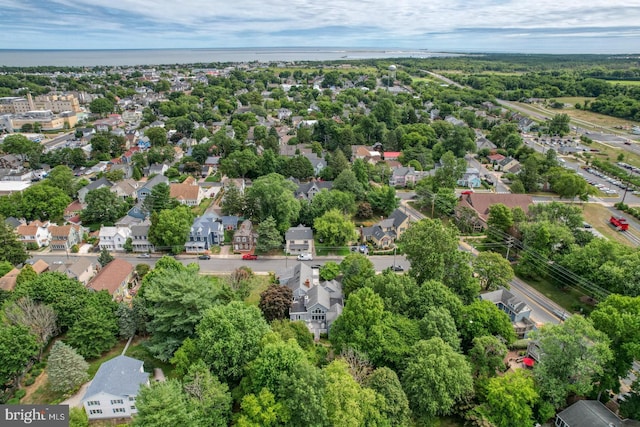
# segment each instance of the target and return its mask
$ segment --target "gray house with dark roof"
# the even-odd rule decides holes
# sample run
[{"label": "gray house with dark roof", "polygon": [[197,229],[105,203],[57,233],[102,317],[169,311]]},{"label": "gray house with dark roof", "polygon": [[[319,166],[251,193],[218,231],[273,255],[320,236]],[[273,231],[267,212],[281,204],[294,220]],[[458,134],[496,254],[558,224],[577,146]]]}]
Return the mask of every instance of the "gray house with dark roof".
[{"label": "gray house with dark roof", "polygon": [[298,226],[289,228],[285,234],[285,240],[286,244],[285,249],[287,253],[292,254],[310,253],[313,254],[314,249],[313,232],[311,228],[299,224]]},{"label": "gray house with dark roof", "polygon": [[310,181],[312,182],[303,183],[298,185],[298,189],[294,193],[295,197],[300,200],[307,200],[311,201],[316,194],[323,190],[331,190],[333,185],[333,181]]},{"label": "gray house with dark roof", "polygon": [[140,203],[143,202],[146,197],[150,194],[152,190],[157,184],[162,183],[168,184],[169,182],[168,178],[163,175],[156,175],[150,179],[140,187],[136,190],[137,194],[137,198]]},{"label": "gray house with dark roof", "polygon": [[368,242],[379,248],[390,248],[398,238],[405,232],[409,225],[409,217],[399,209],[395,209],[388,218],[382,220],[376,224],[370,227],[365,227],[361,228],[361,240],[364,242]]},{"label": "gray house with dark roof", "polygon": [[294,294],[289,313],[291,321],[304,321],[309,329],[318,340],[321,333],[328,333],[332,322],[342,313],[343,305],[343,293],[341,283],[336,281],[330,281],[320,282],[319,269],[311,267],[303,263],[299,263],[295,267],[284,273],[280,279],[280,283],[290,288]]},{"label": "gray house with dark roof", "polygon": [[556,415],[554,426],[559,427],[611,427],[640,426],[640,422],[633,420],[622,420],[612,412],[604,405],[601,402],[593,400],[580,400]]},{"label": "gray house with dark roof", "polygon": [[155,248],[153,244],[148,240],[148,238],[151,222],[147,218],[144,222],[131,226],[131,234],[133,250],[135,252],[154,252]]},{"label": "gray house with dark roof", "polygon": [[525,303],[516,297],[506,289],[501,287],[497,290],[479,295],[480,299],[489,301],[496,305],[496,307],[508,315],[514,327],[516,334],[519,338],[525,338],[529,332],[535,329],[535,323],[529,319],[531,312],[531,308]]},{"label": "gray house with dark roof", "polygon": [[85,204],[85,198],[89,191],[105,187],[110,188],[114,185],[110,181],[103,177],[99,179],[90,183],[86,186],[78,190],[78,199],[81,203]]},{"label": "gray house with dark roof", "polygon": [[188,239],[185,245],[185,249],[187,253],[202,253],[208,250],[214,245],[218,245],[224,241],[224,230],[221,222],[217,220],[220,219],[216,214],[208,213],[195,219],[190,231]]},{"label": "gray house with dark roof", "polygon": [[83,405],[88,416],[89,420],[130,417],[137,412],[135,400],[141,386],[149,385],[148,374],[143,371],[143,361],[121,355],[102,364],[95,375],[82,400]]}]

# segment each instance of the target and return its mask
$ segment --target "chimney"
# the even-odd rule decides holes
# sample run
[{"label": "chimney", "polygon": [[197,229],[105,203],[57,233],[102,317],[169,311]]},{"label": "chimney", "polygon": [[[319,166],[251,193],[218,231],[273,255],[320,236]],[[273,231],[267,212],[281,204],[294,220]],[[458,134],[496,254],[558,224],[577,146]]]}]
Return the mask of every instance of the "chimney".
[{"label": "chimney", "polygon": [[305,286],[309,288],[310,288],[310,283],[309,279],[306,279],[304,283]]}]

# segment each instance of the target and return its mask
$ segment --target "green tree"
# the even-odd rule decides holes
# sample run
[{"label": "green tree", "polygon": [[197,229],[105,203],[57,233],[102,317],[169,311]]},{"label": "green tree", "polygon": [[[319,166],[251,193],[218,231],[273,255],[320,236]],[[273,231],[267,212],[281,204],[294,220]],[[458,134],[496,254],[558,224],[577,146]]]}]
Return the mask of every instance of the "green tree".
[{"label": "green tree", "polygon": [[636,319],[640,319],[640,297],[632,297],[612,294],[600,302],[590,316],[591,321],[596,329],[602,332],[611,340],[610,345],[614,357],[611,362],[605,366],[605,373],[612,389],[617,390],[619,384],[619,378],[625,378],[632,367],[634,360],[640,359],[640,325]]},{"label": "green tree", "polygon": [[438,219],[433,220],[427,218],[412,224],[402,236],[398,243],[412,266],[410,273],[415,278],[417,283],[421,283],[427,280],[442,280],[448,267],[452,254],[458,250],[458,233],[454,226],[446,226]]},{"label": "green tree", "polygon": [[440,160],[441,166],[435,170],[433,181],[433,187],[436,191],[441,188],[455,188],[457,180],[462,177],[466,169],[466,161],[461,158],[456,158],[452,152],[448,151],[442,155]]},{"label": "green tree", "polygon": [[438,306],[434,306],[427,309],[419,323],[421,336],[422,339],[429,339],[435,337],[439,337],[457,351],[460,349],[460,338],[454,319],[446,308]]},{"label": "green tree", "polygon": [[0,359],[2,362],[0,365],[0,384],[4,385],[14,380],[22,374],[28,362],[38,354],[38,344],[35,336],[30,333],[28,328],[21,326],[12,326],[4,324],[0,324]]},{"label": "green tree", "polygon": [[518,175],[519,180],[521,181],[524,187],[527,192],[534,192],[538,191],[541,178],[540,177],[540,166],[538,160],[534,155],[527,157],[522,166],[522,168]]},{"label": "green tree", "polygon": [[242,215],[244,211],[245,207],[245,201],[242,193],[232,182],[224,191],[224,197],[222,203],[222,213],[225,215]]},{"label": "green tree", "polygon": [[327,245],[331,247],[343,247],[357,238],[357,234],[355,230],[355,225],[338,210],[332,209],[314,220],[314,225],[318,238],[322,240]]},{"label": "green tree", "polygon": [[465,348],[469,348],[474,338],[486,335],[500,336],[508,344],[514,342],[516,337],[512,324],[507,314],[496,307],[492,302],[485,300],[477,300],[472,303],[463,307],[461,316],[458,322],[459,330],[463,340],[463,344]]},{"label": "green tree", "polygon": [[333,189],[329,191],[325,189],[316,194],[311,201],[310,210],[311,208],[311,214],[314,219],[320,216],[324,213],[332,209],[337,209],[345,215],[352,215],[356,210],[355,197],[353,194]]},{"label": "green tree", "polygon": [[43,150],[44,146],[39,143],[30,140],[23,135],[17,134],[13,134],[5,137],[0,147],[2,151],[8,154],[17,154],[23,163],[28,161],[31,166],[32,164],[32,169],[36,168],[39,163],[40,156]]},{"label": "green tree", "polygon": [[408,400],[397,375],[394,371],[386,367],[382,367],[374,370],[365,380],[363,385],[371,389],[384,399],[383,403],[379,404],[379,409],[381,413],[389,422],[393,426],[403,426],[408,425],[411,413]]},{"label": "green tree", "polygon": [[226,382],[235,383],[241,378],[245,365],[257,356],[259,349],[258,344],[264,335],[269,331],[269,327],[258,308],[254,306],[247,306],[240,302],[232,302],[225,306],[216,306],[206,311],[196,329],[197,335],[196,346],[201,357],[214,373]]},{"label": "green tree", "polygon": [[155,382],[149,387],[141,387],[136,400],[136,405],[138,412],[133,422],[133,426],[142,427],[191,426],[192,415],[189,411],[189,403],[186,395],[183,391],[180,382],[174,379],[170,379],[164,382]]},{"label": "green tree", "polygon": [[286,165],[286,169],[287,175],[295,178],[301,180],[305,180],[310,178],[314,176],[314,169],[312,163],[306,156],[299,155],[292,157],[288,158]]},{"label": "green tree", "polygon": [[499,254],[494,252],[481,252],[473,261],[473,269],[478,275],[482,287],[487,291],[499,289],[499,287],[510,288],[509,282],[514,278],[514,273],[510,263]]},{"label": "green tree", "polygon": [[150,194],[143,200],[143,206],[146,212],[153,213],[159,213],[166,209],[171,209],[177,206],[176,200],[170,198],[170,188],[168,184],[161,182],[153,187]]},{"label": "green tree", "polygon": [[161,127],[153,127],[145,130],[144,135],[150,139],[151,146],[162,146],[167,144],[167,133],[165,129]]},{"label": "green tree", "polygon": [[354,194],[356,200],[364,200],[365,195],[365,191],[363,186],[358,180],[354,172],[349,169],[345,169],[336,176],[332,189]]},{"label": "green tree", "polygon": [[24,246],[17,238],[17,236],[13,229],[5,222],[5,218],[0,215],[0,245],[3,249],[0,253],[0,262],[6,262],[12,265],[18,265],[23,263],[29,258],[29,254],[26,251]]},{"label": "green tree", "polygon": [[486,404],[484,407],[488,417],[496,427],[524,426],[533,425],[533,407],[537,402],[539,397],[535,386],[533,377],[529,372],[522,370],[517,370],[498,377],[491,378],[486,387]]},{"label": "green tree", "polygon": [[114,260],[114,258],[109,252],[106,248],[103,248],[100,253],[99,258],[98,256],[98,261],[102,267],[106,266],[108,264],[112,261]]},{"label": "green tree", "polygon": [[95,358],[100,356],[104,352],[113,347],[117,340],[118,327],[116,317],[112,310],[107,310],[103,307],[99,307],[94,304],[88,306],[79,313],[79,318],[68,331],[66,338],[68,344],[75,348],[79,354],[87,358]]},{"label": "green tree", "polygon": [[450,414],[456,403],[465,401],[473,395],[473,383],[470,366],[463,356],[455,351],[440,338],[436,337],[426,341],[420,341],[413,347],[402,376],[402,383],[414,415],[420,419],[427,420],[439,415]]},{"label": "green tree", "polygon": [[547,122],[548,134],[551,135],[556,135],[563,136],[569,134],[570,130],[569,123],[570,125],[570,117],[565,113],[560,114],[556,114],[551,120]]},{"label": "green tree", "polygon": [[504,360],[507,354],[508,350],[505,344],[497,337],[490,335],[484,335],[473,338],[473,345],[469,353],[469,359],[473,366],[475,376],[480,377],[490,377],[495,375],[497,371],[502,372],[505,367]]},{"label": "green tree", "polygon": [[396,197],[396,189],[386,185],[381,187],[377,187],[373,189],[367,194],[367,198],[373,210],[378,214],[385,216],[389,216],[399,205],[399,198]]},{"label": "green tree", "polygon": [[550,170],[548,174],[548,178],[551,185],[551,189],[555,192],[562,198],[573,199],[578,196],[587,195],[591,192],[591,188],[587,183],[585,179],[572,171],[568,171],[563,168],[557,167]]},{"label": "green tree", "polygon": [[151,215],[151,224],[149,234],[149,240],[154,244],[156,248],[170,248],[174,253],[178,253],[182,251],[187,240],[193,221],[193,215],[191,209],[183,204],[171,209],[166,209],[157,214]]},{"label": "green tree", "polygon": [[38,275],[30,264],[27,264],[23,266],[16,278],[16,284],[27,282],[35,279]]},{"label": "green tree", "polygon": [[97,115],[103,116],[114,111],[114,105],[112,101],[106,98],[102,98],[97,98],[92,101],[89,106],[89,110],[94,114],[99,114]]},{"label": "green tree", "polygon": [[345,257],[340,264],[340,270],[343,274],[342,283],[345,296],[349,296],[353,292],[365,286],[365,281],[375,276],[375,270],[372,262],[364,255],[357,253],[351,253]]},{"label": "green tree", "polygon": [[169,359],[186,338],[192,336],[197,325],[201,320],[206,310],[214,305],[219,299],[221,290],[218,284],[199,274],[195,271],[166,269],[160,268],[158,274],[148,274],[145,278],[142,296],[149,320],[146,328],[151,335],[149,350],[158,358],[165,361]]},{"label": "green tree", "polygon": [[246,190],[246,203],[251,217],[258,222],[263,221],[270,216],[274,218],[281,233],[285,232],[297,218],[300,211],[300,202],[295,198],[293,193],[296,188],[295,184],[287,180],[281,175],[274,173],[259,178],[254,181],[253,185]]},{"label": "green tree", "polygon": [[61,189],[64,193],[73,198],[76,189],[75,182],[75,178],[72,170],[68,166],[62,165],[58,165],[49,172],[45,181],[45,183],[53,187]]},{"label": "green tree", "polygon": [[379,410],[380,397],[373,390],[363,387],[355,381],[349,373],[349,368],[345,361],[336,359],[324,369],[327,380],[325,398],[328,415],[329,424],[335,427],[345,427],[363,425],[382,425],[385,421]]},{"label": "green tree", "polygon": [[282,237],[279,231],[278,231],[276,222],[273,217],[268,217],[258,225],[257,230],[258,237],[256,246],[256,250],[260,252],[269,252],[269,251],[282,248]]},{"label": "green tree", "polygon": [[116,311],[116,315],[118,323],[119,329],[119,336],[123,338],[129,338],[135,335],[137,331],[137,327],[135,315],[133,307],[132,307],[125,303],[119,303]]},{"label": "green tree", "polygon": [[240,177],[244,178],[248,172],[256,170],[258,163],[258,156],[250,149],[247,148],[241,151],[236,151],[231,154],[220,162],[220,171],[225,175],[236,178]]},{"label": "green tree", "polygon": [[82,407],[74,407],[70,408],[69,419],[69,427],[89,427],[89,423],[87,414]]},{"label": "green tree", "polygon": [[190,411],[194,425],[198,425],[216,427],[223,427],[228,426],[231,412],[232,400],[231,395],[226,384],[222,383],[214,376],[210,372],[203,361],[198,361],[191,366],[184,378],[183,388],[189,398]]},{"label": "green tree", "polygon": [[82,356],[76,352],[74,348],[60,341],[56,341],[50,351],[47,363],[47,371],[50,388],[55,391],[67,392],[74,390],[89,378],[87,373],[89,366]]},{"label": "green tree", "polygon": [[563,406],[569,394],[584,396],[592,391],[595,381],[603,375],[606,365],[611,362],[613,355],[609,347],[609,340],[605,334],[595,329],[591,321],[579,315],[573,315],[562,324],[558,325],[545,325],[539,330],[532,334],[532,338],[537,339],[541,355],[540,360],[534,368],[535,377],[542,397],[557,408]]},{"label": "green tree", "polygon": [[86,204],[86,208],[81,212],[81,219],[87,223],[96,224],[113,224],[126,213],[128,206],[125,202],[108,188],[102,187],[88,192],[85,199]]},{"label": "green tree", "polygon": [[511,228],[514,224],[513,216],[513,212],[508,207],[503,204],[497,203],[499,204],[494,204],[489,207],[489,215],[487,220],[487,224],[490,228],[494,228],[499,231],[505,233],[509,232]]},{"label": "green tree", "polygon": [[333,261],[328,261],[323,265],[321,266],[320,271],[320,276],[321,280],[326,281],[332,280],[336,278],[340,273],[340,265]]},{"label": "green tree", "polygon": [[33,220],[37,219],[42,221],[51,220],[58,220],[62,219],[64,210],[71,202],[71,198],[62,190],[58,188],[49,186],[45,183],[33,185],[22,192],[22,199],[20,207],[23,216],[28,220]]},{"label": "green tree", "polygon": [[260,295],[259,307],[263,314],[266,320],[270,322],[277,319],[285,319],[289,317],[289,309],[293,300],[293,293],[291,289],[286,286],[272,284],[264,291]]},{"label": "green tree", "polygon": [[239,427],[275,427],[283,424],[286,419],[286,415],[283,406],[280,402],[276,402],[275,397],[272,392],[265,388],[256,395],[252,394],[245,395],[242,399],[241,404],[241,410],[237,417],[235,425]]}]

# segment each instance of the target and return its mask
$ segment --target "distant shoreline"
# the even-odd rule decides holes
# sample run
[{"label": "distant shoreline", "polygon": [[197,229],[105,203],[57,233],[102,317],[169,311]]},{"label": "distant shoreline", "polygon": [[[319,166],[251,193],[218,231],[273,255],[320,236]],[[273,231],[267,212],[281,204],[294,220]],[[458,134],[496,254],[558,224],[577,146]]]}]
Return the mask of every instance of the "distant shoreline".
[{"label": "distant shoreline", "polygon": [[130,66],[208,63],[253,62],[273,62],[350,60],[396,58],[424,58],[462,55],[458,53],[432,52],[425,49],[404,49],[344,48],[289,47],[279,47],[275,48],[186,48],[164,49],[94,49],[90,50],[62,49],[53,50],[47,49],[0,49],[0,66],[15,67],[57,66],[62,67],[107,66]]}]

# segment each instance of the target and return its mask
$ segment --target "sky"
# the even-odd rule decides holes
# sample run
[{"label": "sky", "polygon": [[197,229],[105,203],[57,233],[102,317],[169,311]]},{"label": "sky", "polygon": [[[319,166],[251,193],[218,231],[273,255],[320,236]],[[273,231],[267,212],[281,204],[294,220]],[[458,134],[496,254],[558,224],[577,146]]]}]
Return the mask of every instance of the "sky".
[{"label": "sky", "polygon": [[0,49],[113,49],[192,48],[289,47],[345,47],[419,49],[435,51],[550,53],[638,53],[640,49],[640,0],[327,0],[0,0]]}]

